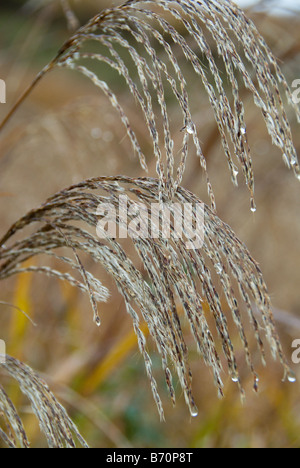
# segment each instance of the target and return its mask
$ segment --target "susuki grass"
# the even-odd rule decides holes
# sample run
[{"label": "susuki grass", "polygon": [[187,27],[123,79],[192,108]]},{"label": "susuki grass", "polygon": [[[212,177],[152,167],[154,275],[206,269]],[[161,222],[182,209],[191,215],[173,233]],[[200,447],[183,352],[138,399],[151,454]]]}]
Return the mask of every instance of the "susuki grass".
[{"label": "susuki grass", "polygon": [[[41,430],[45,435],[49,448],[76,448],[76,443],[74,437],[75,436],[81,446],[88,448],[86,443],[79,433],[76,427],[67,414],[65,410],[58,402],[47,386],[38,375],[33,372],[31,368],[10,356],[6,356],[6,362],[2,365],[6,373],[18,382],[20,388],[23,394],[27,396],[30,402],[33,411],[39,421]],[[29,442],[21,420],[12,402],[2,387],[0,385],[0,408],[8,431],[4,432],[0,427],[0,436],[3,440],[11,448],[29,448]]]},{"label": "susuki grass", "polygon": [[[250,322],[262,363],[266,364],[265,347],[267,343],[274,357],[283,365],[285,378],[294,381],[276,331],[268,292],[260,269],[246,247],[217,215],[217,202],[210,178],[198,128],[194,121],[189,82],[199,83],[199,88],[207,95],[217,126],[232,181],[236,186],[240,170],[250,191],[251,211],[256,211],[253,165],[248,136],[246,112],[240,93],[246,88],[253,96],[254,102],[261,112],[273,144],[281,150],[284,161],[299,180],[300,169],[284,104],[286,99],[293,108],[300,123],[300,109],[294,104],[291,92],[274,56],[252,22],[229,0],[194,1],[190,0],[167,1],[131,0],[120,6],[103,11],[78,30],[62,47],[57,55],[36,78],[0,125],[1,130],[39,81],[55,67],[65,67],[79,72],[90,79],[104,94],[117,113],[143,169],[147,171],[150,158],[155,158],[157,178],[101,177],[88,180],[61,191],[17,221],[0,240],[0,280],[25,272],[41,273],[70,283],[89,295],[96,325],[100,325],[101,319],[97,304],[109,300],[109,291],[85,266],[83,258],[90,257],[111,275],[124,299],[137,339],[160,418],[164,420],[164,411],[141,323],[145,321],[160,358],[171,400],[175,405],[174,374],[178,379],[191,414],[198,415],[193,393],[188,349],[181,322],[188,321],[200,356],[211,370],[219,395],[223,394],[222,373],[227,370],[232,380],[237,383],[242,397],[244,392],[229,323],[233,322],[245,356],[245,364],[253,375],[253,388],[257,390],[259,378],[246,330]],[[205,208],[204,244],[201,249],[187,250],[182,239],[177,239],[173,223],[170,239],[149,237],[132,240],[142,268],[117,239],[100,240],[96,234],[97,218],[96,211],[100,203],[110,203],[117,207],[119,194],[127,194],[132,207],[141,201],[150,209],[151,203],[200,204],[198,197],[181,186],[193,145],[205,176],[208,198]],[[102,78],[99,63],[109,67],[123,78],[128,90],[143,117],[151,148],[145,151],[127,112],[112,84]],[[53,409],[56,419],[52,426],[43,417],[45,407],[34,407],[50,445],[60,446],[71,424],[53,396],[39,386],[40,394],[46,395],[46,406]],[[21,444],[27,446],[28,442],[20,421],[5,392],[1,392],[1,402]],[[24,390],[24,374],[30,381],[31,371],[23,372],[24,366],[9,358],[6,367]],[[49,257],[65,264],[72,274],[60,271],[45,263]],[[27,266],[26,261],[38,255],[43,261],[43,266]],[[27,386],[26,393],[35,405],[36,394]],[[15,445],[11,435],[1,435],[9,445]],[[218,57],[212,54],[212,44],[216,45]],[[172,112],[176,113],[176,126],[172,122]],[[224,69],[223,73],[218,69],[220,60]],[[73,439],[67,438],[69,445],[73,446]]]},{"label": "susuki grass", "polygon": [[[0,242],[7,247],[1,249],[0,279],[23,272],[36,272],[55,276],[89,292],[94,310],[94,321],[100,325],[96,302],[106,300],[108,293],[95,277],[91,277],[85,270],[76,252],[86,252],[112,275],[124,297],[127,310],[132,318],[140,349],[144,357],[148,376],[161,418],[163,418],[163,410],[156,383],[151,370],[151,360],[146,350],[146,340],[140,329],[140,310],[160,354],[171,396],[175,404],[170,367],[175,369],[192,415],[197,414],[192,394],[191,375],[188,359],[188,352],[182,331],[178,308],[182,307],[191,327],[198,349],[206,364],[212,368],[216,385],[222,396],[221,361],[214,343],[213,334],[207,322],[202,304],[207,303],[213,316],[231,377],[239,386],[243,395],[234,351],[220,297],[212,278],[217,273],[221,290],[231,311],[246,354],[246,360],[254,378],[254,388],[257,389],[258,382],[243,325],[240,303],[247,311],[254,330],[261,357],[264,362],[264,350],[258,322],[253,312],[253,303],[260,310],[263,326],[274,356],[279,358],[285,369],[290,374],[275,328],[270,308],[270,302],[260,269],[251,257],[245,246],[238,240],[230,228],[226,225],[207,207],[205,213],[205,241],[201,251],[187,250],[182,239],[178,240],[173,225],[171,240],[146,238],[133,240],[135,247],[147,273],[147,278],[135,267],[118,242],[108,237],[106,245],[100,241],[96,235],[97,219],[96,211],[100,203],[119,204],[118,195],[126,189],[129,195],[135,195],[150,208],[150,204],[159,201],[159,182],[152,179],[133,180],[119,177],[91,180],[65,190],[46,202],[40,209],[32,211],[13,226]],[[68,274],[63,274],[48,267],[18,267],[31,257],[43,254],[60,259],[84,277],[84,283],[80,283]],[[28,226],[37,223],[38,227],[30,236],[8,246],[14,235]],[[195,207],[196,197],[182,189],[177,189],[176,200],[179,204],[190,203]],[[73,223],[81,221],[94,228],[94,235]],[[60,247],[69,247],[71,257],[55,254]],[[104,196],[93,192],[100,190],[104,192]],[[238,285],[235,293],[233,278]]]},{"label": "susuki grass", "polygon": [[[240,165],[251,194],[251,207],[255,209],[252,161],[247,136],[244,105],[240,97],[241,79],[243,86],[251,91],[255,104],[260,108],[273,143],[281,149],[285,161],[293,170],[299,180],[300,172],[297,156],[292,140],[291,131],[283,104],[282,87],[300,122],[299,107],[294,103],[291,91],[272,53],[252,22],[246,18],[242,11],[229,1],[204,2],[180,1],[129,1],[119,7],[106,10],[94,18],[65,43],[55,58],[49,63],[25,92],[24,98],[45,74],[57,66],[65,66],[82,73],[93,81],[109,99],[113,107],[117,110],[130,138],[134,151],[139,157],[143,169],[147,170],[146,158],[124,109],[109,84],[94,72],[91,63],[99,61],[108,65],[124,77],[130,91],[142,110],[153,145],[153,153],[157,160],[157,170],[162,188],[172,195],[181,182],[188,154],[188,142],[191,137],[205,174],[212,206],[215,210],[215,198],[207,172],[207,167],[196,128],[191,114],[184,70],[173,50],[174,45],[181,50],[182,57],[192,65],[196,78],[207,94],[214,113],[233,182],[236,184]],[[176,151],[170,129],[170,121],[165,96],[168,86],[172,90],[182,115],[182,126],[176,129],[176,133],[183,131],[182,144]],[[218,53],[223,61],[228,80],[231,85],[234,105],[230,107],[229,98],[206,36],[210,36],[217,44]],[[106,53],[88,52],[88,45],[97,42]],[[120,47],[127,52],[132,60],[129,68],[119,52]],[[154,111],[154,104],[162,115],[159,126]],[[166,60],[162,61],[155,49],[163,48]],[[176,152],[181,153],[176,173],[174,166]],[[163,17],[167,12],[178,29]],[[242,46],[245,59],[241,59],[237,46]],[[204,57],[208,63],[205,67],[199,57]],[[184,36],[177,31],[183,28],[185,32]],[[235,40],[228,34],[229,29]],[[154,5],[155,11],[148,9]],[[158,14],[157,9],[163,10]],[[163,151],[160,142],[163,142]]]}]

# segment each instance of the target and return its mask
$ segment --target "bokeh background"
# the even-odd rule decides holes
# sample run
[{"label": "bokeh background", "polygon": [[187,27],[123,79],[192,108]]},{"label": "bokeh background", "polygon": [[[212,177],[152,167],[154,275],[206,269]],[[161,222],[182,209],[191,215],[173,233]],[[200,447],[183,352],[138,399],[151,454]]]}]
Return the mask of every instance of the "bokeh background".
[{"label": "bokeh background", "polygon": [[[28,274],[0,283],[0,301],[6,301],[24,310],[37,323],[36,327],[23,315],[7,306],[0,305],[0,338],[6,341],[7,353],[29,364],[41,374],[64,405],[86,439],[94,447],[190,447],[300,447],[300,365],[290,364],[298,376],[298,383],[282,382],[282,368],[269,358],[267,368],[257,369],[260,376],[259,394],[253,393],[251,378],[244,376],[244,384],[247,394],[245,403],[241,404],[236,386],[230,381],[225,381],[225,397],[219,401],[209,372],[198,358],[187,326],[185,330],[187,343],[190,347],[194,392],[199,412],[198,418],[191,418],[177,384],[177,404],[174,409],[169,400],[159,361],[150,343],[150,352],[165,408],[166,422],[160,423],[130,320],[126,313],[122,299],[109,278],[94,269],[112,293],[110,301],[100,307],[102,322],[100,330],[93,324],[89,300],[81,293],[57,281]],[[103,96],[84,78],[68,71],[58,69],[47,75],[19,110],[0,138],[0,236],[23,214],[60,189],[90,177],[123,174],[134,176],[144,175],[132,154],[117,116]],[[300,185],[284,164],[277,149],[273,147],[252,98],[245,91],[248,131],[254,160],[257,212],[253,215],[249,209],[249,196],[242,182],[238,189],[231,184],[215,123],[199,88],[194,88],[196,106],[194,116],[208,163],[208,169],[216,192],[219,217],[231,226],[261,266],[272,300],[278,329],[286,355],[291,360],[293,339],[300,339]],[[53,57],[70,34],[60,0],[2,0],[0,7],[0,78],[7,82],[7,105],[0,105],[0,121],[9,108],[42,67]],[[254,9],[247,1],[247,11],[279,60],[289,83],[300,78],[300,15],[298,9],[272,9],[274,1],[263,1]],[[11,397],[19,410],[33,447],[44,447],[45,441],[39,430],[38,423],[15,384],[1,376]],[[104,8],[121,2],[105,0],[74,0],[71,4],[81,25]],[[206,188],[198,160],[190,154],[183,185],[205,199]],[[142,139],[144,127],[136,117],[135,107],[123,88],[128,112]],[[296,146],[300,149],[300,133],[294,116],[289,112]],[[154,160],[149,173],[155,175]]]}]

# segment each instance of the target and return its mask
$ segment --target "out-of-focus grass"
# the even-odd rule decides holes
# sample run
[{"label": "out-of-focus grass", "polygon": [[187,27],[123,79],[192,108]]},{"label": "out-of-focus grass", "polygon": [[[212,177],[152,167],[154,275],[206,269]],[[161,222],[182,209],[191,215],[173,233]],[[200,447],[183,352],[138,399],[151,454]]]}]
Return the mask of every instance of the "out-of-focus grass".
[{"label": "out-of-focus grass", "polygon": [[[102,327],[95,329],[88,299],[78,292],[53,280],[24,275],[1,284],[1,299],[14,304],[32,317],[38,326],[34,327],[20,312],[1,306],[1,339],[6,340],[8,353],[23,359],[44,374],[54,391],[66,405],[80,431],[92,446],[103,447],[123,446],[160,447],[298,447],[300,443],[300,399],[299,384],[282,383],[279,367],[274,363],[258,370],[261,378],[258,396],[251,391],[252,383],[246,381],[247,401],[242,405],[236,388],[231,381],[226,382],[224,399],[218,400],[208,372],[195,353],[191,352],[198,417],[191,419],[179,390],[175,409],[170,403],[166,388],[162,396],[165,407],[166,423],[161,424],[156,413],[142,359],[138,351],[130,320],[127,316],[120,297],[108,278],[100,271],[96,271],[113,293],[109,303],[101,306]],[[56,190],[87,177],[121,173],[138,175],[141,171],[133,160],[118,128],[118,122],[104,99],[87,83],[75,75],[62,71],[57,71],[47,77],[22,108],[0,142],[0,198],[1,232],[27,210],[37,205]],[[258,213],[250,217],[246,190],[233,188],[223,173],[225,166],[215,135],[215,126],[199,107],[199,122],[203,127],[203,140],[207,150],[209,169],[216,187],[219,215],[233,227],[261,265],[275,306],[299,316],[300,248],[299,187],[278,157],[248,99],[249,133],[253,137]],[[7,80],[9,105],[0,107],[0,119],[18,92],[53,55],[69,33],[58,2],[52,10],[27,15],[15,4],[4,2],[0,8],[0,76]],[[300,36],[299,20],[255,15],[255,22],[283,63],[283,67],[291,82],[300,76],[299,50]],[[11,384],[10,389],[34,446],[44,446],[38,427],[16,387]],[[187,187],[201,194],[201,170],[191,156],[184,182]],[[277,326],[288,358],[291,354],[292,339],[300,337],[300,331],[281,324]],[[81,23],[98,10],[100,1],[74,3]],[[154,371],[160,388],[165,389],[164,377],[153,352]],[[300,135],[295,131],[296,143],[300,149]],[[187,343],[192,341],[186,326]],[[291,363],[300,378],[299,368]],[[102,128],[101,137],[94,129]]]}]

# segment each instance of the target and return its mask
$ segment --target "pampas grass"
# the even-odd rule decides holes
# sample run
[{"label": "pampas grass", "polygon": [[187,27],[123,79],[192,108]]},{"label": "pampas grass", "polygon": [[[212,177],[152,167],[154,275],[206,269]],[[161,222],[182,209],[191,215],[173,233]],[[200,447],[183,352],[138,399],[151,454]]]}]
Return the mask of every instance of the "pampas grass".
[{"label": "pampas grass", "polygon": [[[9,356],[6,356],[6,362],[1,366],[7,374],[17,381],[22,392],[29,400],[33,411],[38,419],[41,430],[44,434],[47,440],[49,448],[76,448],[76,439],[82,447],[88,448],[87,444],[79,433],[76,427],[67,414],[65,410],[59,403],[44,381],[28,366]],[[0,409],[8,430],[6,433],[0,428],[0,436],[5,443],[11,448],[29,448],[29,442],[21,420],[12,402],[4,390],[0,385]]]},{"label": "pampas grass", "polygon": [[[151,360],[146,350],[146,340],[139,327],[140,319],[137,311],[141,312],[159,352],[173,403],[175,396],[169,364],[175,369],[192,416],[197,414],[192,394],[191,377],[187,348],[182,331],[179,310],[182,308],[191,327],[199,352],[206,364],[212,368],[214,379],[220,395],[222,396],[221,361],[215,346],[213,336],[205,317],[202,304],[207,304],[213,316],[231,378],[238,383],[242,396],[244,392],[240,382],[235,355],[218,289],[222,290],[239,334],[249,368],[253,374],[255,391],[257,389],[258,377],[255,372],[241,316],[241,308],[247,310],[263,363],[265,354],[260,331],[262,325],[274,357],[279,358],[287,374],[291,377],[275,328],[266,287],[260,270],[245,247],[236,237],[230,228],[221,221],[209,208],[205,206],[204,245],[200,250],[187,250],[184,241],[177,238],[173,219],[170,240],[163,238],[161,232],[157,240],[150,237],[133,239],[134,246],[147,273],[147,278],[136,268],[119,243],[107,235],[107,244],[100,241],[96,233],[98,218],[96,213],[99,205],[109,203],[116,208],[119,203],[118,195],[125,193],[142,201],[150,212],[151,204],[158,203],[160,198],[159,181],[152,179],[131,179],[119,177],[93,179],[67,189],[48,200],[42,207],[29,213],[15,224],[1,240],[0,261],[0,280],[23,272],[33,272],[46,274],[68,282],[89,293],[94,313],[94,320],[97,325],[101,323],[96,303],[108,300],[108,292],[96,278],[86,271],[79,257],[80,252],[85,252],[96,262],[101,264],[114,279],[125,301],[127,310],[132,320],[160,416],[163,420],[163,410],[156,383],[151,370]],[[84,277],[81,283],[69,274],[63,274],[46,266],[21,268],[24,262],[35,256],[44,255],[61,260]],[[182,189],[178,189],[174,201],[181,206],[188,203],[194,207],[200,202],[194,195]],[[13,237],[32,225],[37,227],[29,237],[22,236],[22,240],[13,243]],[[253,303],[261,313],[262,323],[260,327],[253,312]],[[67,246],[71,255],[58,255],[55,251]],[[129,198],[130,207],[138,207],[137,202]],[[216,272],[219,278],[218,284],[214,284],[212,278]],[[77,222],[83,222],[86,228],[78,227]],[[120,225],[121,212],[116,220]],[[238,284],[235,292],[234,279]],[[93,227],[92,231],[85,229],[89,226]],[[193,212],[194,222],[197,215]],[[105,193],[99,196],[98,191]]]}]

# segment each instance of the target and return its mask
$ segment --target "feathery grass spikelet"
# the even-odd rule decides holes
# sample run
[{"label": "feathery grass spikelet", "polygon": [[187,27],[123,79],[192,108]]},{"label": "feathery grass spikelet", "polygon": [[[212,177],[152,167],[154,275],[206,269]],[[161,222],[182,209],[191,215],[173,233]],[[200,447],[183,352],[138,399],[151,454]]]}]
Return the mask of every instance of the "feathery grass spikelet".
[{"label": "feathery grass spikelet", "polygon": [[[257,389],[257,376],[246,336],[245,323],[251,323],[262,361],[265,362],[263,338],[267,339],[274,357],[279,359],[286,372],[290,372],[274,325],[267,289],[258,265],[251,257],[246,247],[237,238],[231,229],[218,218],[209,207],[205,205],[204,240],[203,247],[198,249],[187,249],[183,238],[178,239],[175,222],[176,216],[171,221],[171,239],[164,238],[161,231],[158,236],[131,239],[142,262],[147,277],[134,265],[134,259],[129,258],[120,242],[109,236],[104,240],[98,238],[96,231],[98,221],[97,208],[101,203],[109,203],[117,209],[119,205],[119,195],[127,194],[129,206],[139,207],[138,202],[142,202],[150,214],[152,204],[160,202],[160,182],[155,179],[132,179],[120,176],[92,179],[69,188],[55,195],[38,209],[30,212],[15,224],[0,241],[0,245],[7,244],[0,249],[0,280],[25,271],[42,273],[60,278],[90,293],[95,301],[107,300],[107,290],[85,268],[80,259],[80,253],[86,253],[113,277],[123,297],[132,320],[160,416],[163,418],[163,411],[156,384],[151,368],[151,360],[146,348],[146,340],[139,326],[139,312],[146,322],[161,358],[171,396],[174,401],[170,364],[179,378],[186,400],[192,414],[196,413],[192,389],[188,352],[182,328],[180,310],[182,309],[190,325],[198,350],[205,362],[212,369],[218,392],[222,395],[221,358],[214,340],[220,340],[231,378],[238,383],[242,396],[243,392],[232,339],[229,331],[227,311],[230,311],[245,352],[246,361],[254,379],[254,388]],[[85,277],[89,287],[67,274],[62,274],[48,266],[38,267],[20,267],[25,260],[42,254],[60,260]],[[194,207],[201,202],[196,196],[182,188],[178,188],[174,200],[180,207],[189,204]],[[214,337],[203,309],[203,303],[208,304],[219,336]],[[13,237],[17,232],[25,230],[29,226],[36,226],[34,232],[21,240],[14,242]],[[59,255],[55,252],[62,247],[67,247],[71,255]],[[260,326],[254,312],[255,307],[260,311],[261,322]],[[122,213],[116,219],[117,224],[121,225]],[[86,228],[78,226],[78,221],[85,222]],[[196,223],[196,213],[194,208],[193,219]],[[243,310],[248,312],[249,320],[245,316]],[[129,215],[130,220],[134,220],[134,214]],[[77,262],[72,259],[75,251]],[[226,307],[222,301],[221,294],[225,299]],[[163,201],[167,203],[168,197],[164,196]],[[95,232],[87,229],[90,225]],[[262,336],[261,326],[266,336]],[[135,212],[129,208],[128,213]]]}]

